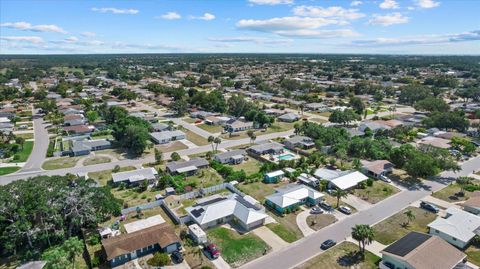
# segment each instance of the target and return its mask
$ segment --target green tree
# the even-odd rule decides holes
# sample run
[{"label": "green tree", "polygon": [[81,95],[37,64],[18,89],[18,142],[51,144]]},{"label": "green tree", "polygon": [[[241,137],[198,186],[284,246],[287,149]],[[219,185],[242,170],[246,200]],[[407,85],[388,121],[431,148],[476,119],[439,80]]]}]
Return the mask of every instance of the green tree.
[{"label": "green tree", "polygon": [[169,110],[170,109],[174,112],[176,116],[182,116],[186,113],[188,109],[188,105],[186,101],[182,99],[172,102],[169,106]]},{"label": "green tree", "polygon": [[157,164],[161,164],[163,161],[163,157],[162,153],[159,149],[155,148],[154,151],[155,160]]},{"label": "green tree", "polygon": [[348,192],[344,191],[340,189],[337,189],[332,193],[335,198],[336,196],[337,202],[336,206],[337,208],[339,207],[340,199],[343,198],[347,197],[348,196]]},{"label": "green tree", "polygon": [[42,260],[46,261],[46,269],[63,269],[68,268],[70,262],[68,259],[68,254],[60,247],[56,247],[45,251],[42,255]]},{"label": "green tree", "polygon": [[125,129],[125,133],[123,139],[120,141],[123,147],[127,149],[137,156],[142,154],[147,147],[149,138],[149,134],[147,129],[141,126],[133,125],[128,125]]},{"label": "green tree", "polygon": [[218,147],[222,141],[220,137],[216,137],[213,142],[215,144],[215,148],[214,152],[217,152]]},{"label": "green tree", "polygon": [[72,237],[68,239],[63,243],[62,247],[67,254],[72,264],[73,269],[75,269],[75,258],[82,253],[84,249],[84,245],[83,242],[76,237]]},{"label": "green tree", "polygon": [[90,123],[92,123],[96,121],[99,117],[98,112],[93,110],[91,110],[86,113],[86,117]]},{"label": "green tree", "polygon": [[460,177],[459,176],[456,180],[456,183],[460,186],[461,190],[461,193],[464,194],[466,186],[472,184],[473,180],[473,178],[464,176]]},{"label": "green tree", "polygon": [[361,115],[365,109],[365,105],[361,99],[357,97],[354,97],[350,98],[349,104],[355,111],[357,113]]},{"label": "green tree", "polygon": [[432,97],[428,97],[415,103],[414,107],[416,108],[414,109],[432,112],[447,112],[450,108],[450,107],[443,99]]},{"label": "green tree", "polygon": [[25,140],[23,137],[17,137],[19,136],[15,137],[15,143],[19,145],[20,145],[20,146],[22,149],[23,151]]},{"label": "green tree", "polygon": [[212,149],[212,152],[215,151],[214,146],[215,137],[213,136],[209,136],[207,140],[211,145]]},{"label": "green tree", "polygon": [[365,253],[365,246],[370,244],[373,242],[375,233],[374,229],[368,225],[364,224],[358,224],[358,225],[353,226],[351,234],[352,238],[359,242],[359,252],[360,250],[363,256]]},{"label": "green tree", "polygon": [[180,155],[176,152],[174,152],[171,154],[171,158],[173,161],[177,161],[181,159]]},{"label": "green tree", "polygon": [[415,218],[416,218],[411,209],[408,209],[404,212],[403,213],[407,218],[406,226],[408,226],[409,225],[411,221],[415,220]]}]

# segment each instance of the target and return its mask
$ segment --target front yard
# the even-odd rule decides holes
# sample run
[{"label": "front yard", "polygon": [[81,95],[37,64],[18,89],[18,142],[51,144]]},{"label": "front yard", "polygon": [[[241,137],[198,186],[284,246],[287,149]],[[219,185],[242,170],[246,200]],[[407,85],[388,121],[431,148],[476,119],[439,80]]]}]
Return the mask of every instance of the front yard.
[{"label": "front yard", "polygon": [[224,127],[217,125],[201,124],[196,126],[208,132],[213,133],[218,133],[222,132],[223,128]]},{"label": "front yard", "polygon": [[267,251],[271,248],[262,240],[257,236],[252,233],[241,235],[234,231],[223,227],[218,227],[208,231],[207,233],[210,240],[217,245],[224,260],[234,267],[238,267],[263,255]]},{"label": "front yard", "polygon": [[292,242],[297,240],[303,237],[303,234],[299,228],[296,221],[298,213],[302,212],[300,211],[294,212],[281,216],[271,211],[269,207],[266,207],[267,211],[266,210],[267,214],[274,218],[281,227],[277,227],[276,225],[267,225],[271,230],[287,242]]},{"label": "front yard", "polygon": [[155,145],[155,147],[163,153],[168,152],[173,152],[189,148],[185,145],[185,144],[179,141],[172,141],[172,142],[165,144],[159,145]]},{"label": "front yard", "polygon": [[43,163],[42,168],[46,170],[53,170],[65,168],[69,168],[74,167],[80,158],[76,157],[61,157],[57,158],[54,158],[47,161]]},{"label": "front yard", "polygon": [[311,228],[317,231],[336,222],[337,221],[336,217],[332,214],[327,214],[323,213],[325,214],[314,214],[307,217],[307,223],[310,227]]},{"label": "front yard", "polygon": [[478,266],[480,266],[480,243],[474,243],[466,249],[465,252],[466,253],[468,257],[468,261]]},{"label": "front yard", "polygon": [[19,168],[21,167],[1,167],[0,170],[0,176],[10,174],[15,172],[21,169]]},{"label": "front yard", "polygon": [[267,227],[268,228],[276,234],[286,242],[291,243],[301,238],[302,235],[297,234],[294,230],[287,228],[285,225],[277,223],[270,223],[266,225]]},{"label": "front yard", "polygon": [[84,166],[94,165],[96,164],[107,163],[111,162],[111,159],[107,157],[101,156],[93,156],[95,157],[91,157],[85,160],[83,163]]},{"label": "front yard", "polygon": [[207,140],[207,139],[195,133],[180,126],[179,129],[180,130],[186,134],[186,139],[198,146],[208,145],[210,144]]},{"label": "front yard", "polygon": [[311,259],[295,268],[300,269],[342,269],[347,268],[370,269],[377,269],[380,261],[380,258],[368,251],[365,252],[365,258],[362,260],[358,254],[358,247],[356,244],[349,242],[343,242],[338,245]]},{"label": "front yard", "polygon": [[12,162],[16,163],[20,163],[25,162],[27,161],[33,149],[34,142],[32,141],[25,141],[23,145],[23,148],[21,147],[19,152],[15,153]]},{"label": "front yard", "polygon": [[439,191],[435,192],[432,196],[439,199],[452,203],[453,203],[466,200],[469,198],[469,192],[465,191],[463,196],[458,194],[462,191],[459,185],[455,183],[453,183]]},{"label": "front yard", "polygon": [[399,192],[400,190],[393,186],[389,184],[379,180],[375,180],[377,181],[374,181],[372,186],[368,186],[364,189],[355,189],[354,191],[354,195],[370,203],[374,204],[385,199],[386,198],[394,194]]},{"label": "front yard", "polygon": [[[437,215],[423,209],[415,207],[409,207],[377,224],[373,227],[375,230],[375,240],[385,245],[390,244],[394,242],[407,234],[412,231],[427,233],[428,229],[427,225],[436,219]],[[407,226],[408,219],[406,215],[403,213],[410,209],[415,217]]]}]

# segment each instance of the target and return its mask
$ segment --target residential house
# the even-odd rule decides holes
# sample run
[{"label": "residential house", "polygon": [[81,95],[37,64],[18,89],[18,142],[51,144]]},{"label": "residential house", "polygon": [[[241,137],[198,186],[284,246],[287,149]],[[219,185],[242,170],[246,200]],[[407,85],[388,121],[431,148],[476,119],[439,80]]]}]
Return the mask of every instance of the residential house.
[{"label": "residential house", "polygon": [[217,195],[211,196],[206,199],[202,199],[199,203],[185,209],[192,220],[199,225],[202,229],[206,229],[227,223],[233,220],[246,231],[250,230],[263,225],[268,215],[264,213],[258,205],[258,201],[249,196],[245,196],[243,197],[237,194],[231,194],[230,196],[224,197]]},{"label": "residential house", "polygon": [[155,168],[143,168],[135,170],[115,173],[112,174],[112,180],[114,184],[121,183],[119,182],[124,182],[131,185],[137,185],[144,181],[151,182],[156,179],[158,173]]},{"label": "residential house", "polygon": [[202,158],[193,158],[188,161],[177,161],[168,163],[166,167],[167,171],[171,174],[181,174],[192,175],[194,174],[200,169],[208,167],[209,165],[208,161]]},{"label": "residential house", "polygon": [[265,174],[264,177],[264,182],[267,183],[276,183],[280,181],[285,175],[285,173],[281,170],[277,170]]},{"label": "residential house", "polygon": [[325,180],[329,182],[328,187],[331,188],[337,188],[343,190],[348,190],[356,187],[360,183],[367,180],[368,177],[361,173],[357,171],[351,170],[347,171],[333,170],[324,168],[320,168],[315,171],[314,176],[321,180]]},{"label": "residential house", "polygon": [[[392,268],[397,269],[455,269],[466,268],[466,254],[460,251],[446,242],[438,236],[434,236],[427,234],[415,232],[410,232],[410,233],[401,238],[381,251],[382,257],[382,261],[379,265],[379,269],[388,269]],[[385,264],[390,264],[394,267],[389,267]]]},{"label": "residential house", "polygon": [[380,130],[389,130],[393,127],[391,127],[383,122],[384,121],[365,121],[360,124],[358,128],[359,131],[364,132],[367,128],[374,132],[374,133]]},{"label": "residential house", "polygon": [[87,122],[86,121],[84,117],[83,114],[68,114],[64,116],[64,126],[70,126],[83,125]]},{"label": "residential house", "polygon": [[181,240],[175,233],[173,228],[168,223],[164,223],[130,233],[120,235],[102,240],[102,245],[106,255],[106,258],[111,267],[115,267],[123,264],[127,262],[154,252],[159,251],[169,253],[181,249]]},{"label": "residential house", "polygon": [[225,130],[229,132],[236,132],[245,131],[253,128],[253,122],[246,122],[238,120],[234,120],[236,121],[226,123],[225,126]]},{"label": "residential house", "polygon": [[373,177],[378,178],[382,175],[385,176],[393,171],[393,169],[394,165],[390,162],[387,160],[376,160],[371,162],[367,161],[363,161],[363,169],[366,174]]},{"label": "residential house", "polygon": [[207,116],[204,122],[209,125],[223,125],[231,119],[229,117],[215,116]]},{"label": "residential house", "polygon": [[183,132],[179,130],[175,130],[171,131],[167,131],[157,132],[150,133],[150,136],[153,141],[157,144],[165,144],[171,142],[169,141],[174,141],[184,139],[186,139],[186,134]]},{"label": "residential house", "polygon": [[156,123],[151,125],[153,126],[152,127],[155,132],[161,132],[171,130],[171,127],[169,125],[161,123]]},{"label": "residential house", "polygon": [[464,210],[470,213],[480,216],[480,191],[476,191],[472,193],[471,193],[469,199],[462,203],[463,209]]},{"label": "residential house", "polygon": [[288,139],[283,142],[285,145],[286,146],[291,149],[298,148],[305,149],[309,149],[315,146],[314,140],[309,137],[303,136],[295,136],[293,137]]},{"label": "residential house", "polygon": [[276,189],[274,194],[267,196],[265,203],[279,213],[282,214],[295,209],[304,204],[311,205],[317,205],[325,195],[307,186],[298,184],[289,184],[287,185]]},{"label": "residential house", "polygon": [[429,232],[430,234],[439,236],[451,244],[461,249],[466,248],[474,237],[480,234],[480,216],[475,215],[454,207],[451,207],[446,210],[446,216],[437,218],[436,220],[428,224]]},{"label": "residential house", "polygon": [[86,125],[76,125],[72,126],[65,126],[63,130],[69,134],[79,135],[84,134],[88,134],[93,132],[94,131],[94,127],[92,126],[93,127]]},{"label": "residential house", "polygon": [[193,111],[195,112],[191,112],[190,115],[191,118],[196,118],[204,120],[209,116],[212,116],[213,114],[214,113],[203,111]]},{"label": "residential house", "polygon": [[429,136],[423,138],[419,141],[416,143],[420,146],[431,146],[444,149],[448,149],[451,147],[450,142],[450,140],[445,139],[437,137]]},{"label": "residential house", "polygon": [[266,142],[268,143],[263,143],[252,146],[247,149],[247,152],[259,156],[267,154],[271,154],[272,155],[276,154],[280,154],[284,152],[284,147],[282,144],[275,142]]},{"label": "residential house", "polygon": [[111,142],[107,140],[103,139],[99,139],[97,140],[78,140],[72,141],[71,154],[74,156],[88,155],[91,151],[95,151],[100,150],[111,148]]},{"label": "residential house", "polygon": [[245,158],[246,152],[245,150],[240,149],[238,150],[233,150],[221,153],[214,155],[214,160],[215,160],[223,164],[239,164],[243,162]]},{"label": "residential house", "polygon": [[305,105],[305,109],[308,110],[315,111],[324,112],[328,111],[328,106],[324,104],[320,103],[309,103]]},{"label": "residential house", "polygon": [[300,116],[294,113],[287,113],[278,117],[278,120],[285,122],[290,122],[288,123],[294,122],[300,119]]}]

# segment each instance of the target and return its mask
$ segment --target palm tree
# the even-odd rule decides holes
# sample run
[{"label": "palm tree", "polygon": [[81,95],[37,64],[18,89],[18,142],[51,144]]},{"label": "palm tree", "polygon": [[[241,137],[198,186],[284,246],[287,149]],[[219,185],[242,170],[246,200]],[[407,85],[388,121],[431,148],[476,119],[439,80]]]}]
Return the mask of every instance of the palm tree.
[{"label": "palm tree", "polygon": [[66,252],[67,252],[69,257],[72,262],[73,266],[73,269],[75,269],[75,257],[83,252],[84,248],[84,246],[81,240],[80,240],[76,237],[71,237],[71,238],[67,240],[63,243],[63,247]]},{"label": "palm tree", "polygon": [[357,240],[359,244],[359,252],[360,250],[362,254],[364,257],[365,250],[365,246],[371,244],[374,239],[374,236],[375,232],[373,228],[368,225],[364,224],[358,224],[360,225],[355,225],[352,229],[351,235],[353,239]]},{"label": "palm tree", "polygon": [[472,183],[473,179],[469,177],[467,177],[463,176],[465,177],[460,177],[456,179],[456,183],[460,186],[461,190],[460,193],[463,194],[464,194],[465,188],[464,190],[465,186],[466,186]]},{"label": "palm tree", "polygon": [[214,151],[214,142],[215,138],[213,136],[209,136],[207,140],[211,145],[212,147],[212,151]]},{"label": "palm tree", "polygon": [[348,194],[347,192],[340,189],[336,189],[333,193],[333,197],[334,195],[337,199],[337,203],[336,207],[338,208],[339,207],[339,203],[341,198],[345,198]]},{"label": "palm tree", "polygon": [[294,124],[294,133],[297,135],[301,134],[300,133],[301,128],[301,124],[297,122],[297,123]]},{"label": "palm tree", "polygon": [[250,143],[251,145],[256,138],[256,136],[253,130],[249,130],[248,129],[247,134],[250,139]]},{"label": "palm tree", "polygon": [[356,159],[353,159],[352,163],[354,168],[357,170],[359,170],[361,167],[361,163],[359,159],[358,158],[354,158]]},{"label": "palm tree", "polygon": [[415,218],[416,218],[411,209],[406,210],[403,214],[407,217],[406,227],[407,226],[409,225],[411,221],[415,220]]},{"label": "palm tree", "polygon": [[220,137],[216,137],[213,142],[215,145],[215,152],[216,152],[220,143],[222,142]]},{"label": "palm tree", "polygon": [[302,102],[299,106],[300,112],[301,110],[301,115],[305,114],[304,113],[304,110],[305,106]]}]

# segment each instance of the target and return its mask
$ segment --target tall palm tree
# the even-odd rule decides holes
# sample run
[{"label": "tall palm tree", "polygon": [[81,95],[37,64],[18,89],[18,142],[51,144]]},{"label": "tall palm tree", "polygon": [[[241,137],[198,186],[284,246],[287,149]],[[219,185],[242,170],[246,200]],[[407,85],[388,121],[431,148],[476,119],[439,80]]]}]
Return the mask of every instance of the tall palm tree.
[{"label": "tall palm tree", "polygon": [[360,250],[362,254],[364,257],[365,250],[365,246],[370,244],[373,242],[375,233],[374,229],[368,225],[364,224],[357,224],[359,225],[355,225],[352,229],[351,235],[353,239],[357,240],[359,244],[359,252]]},{"label": "tall palm tree", "polygon": [[339,207],[339,203],[341,198],[345,198],[348,194],[347,192],[340,189],[336,189],[333,193],[333,197],[334,195],[337,199],[337,203],[336,207],[338,208]]},{"label": "tall palm tree", "polygon": [[406,210],[403,214],[407,217],[406,227],[407,226],[409,225],[411,221],[415,220],[415,218],[416,218],[411,209]]},{"label": "tall palm tree", "polygon": [[73,265],[73,269],[75,269],[75,260],[76,256],[81,254],[84,250],[84,246],[81,240],[80,240],[76,237],[71,237],[71,238],[65,241],[62,246],[67,253]]},{"label": "tall palm tree", "polygon": [[250,139],[250,143],[251,145],[256,138],[256,136],[253,130],[249,130],[248,129],[247,134]]},{"label": "tall palm tree", "polygon": [[213,142],[215,145],[215,153],[217,150],[219,145],[222,141],[220,137],[216,137]]},{"label": "tall palm tree", "polygon": [[211,145],[212,147],[212,151],[214,151],[214,142],[215,138],[213,136],[209,136],[207,140]]}]

